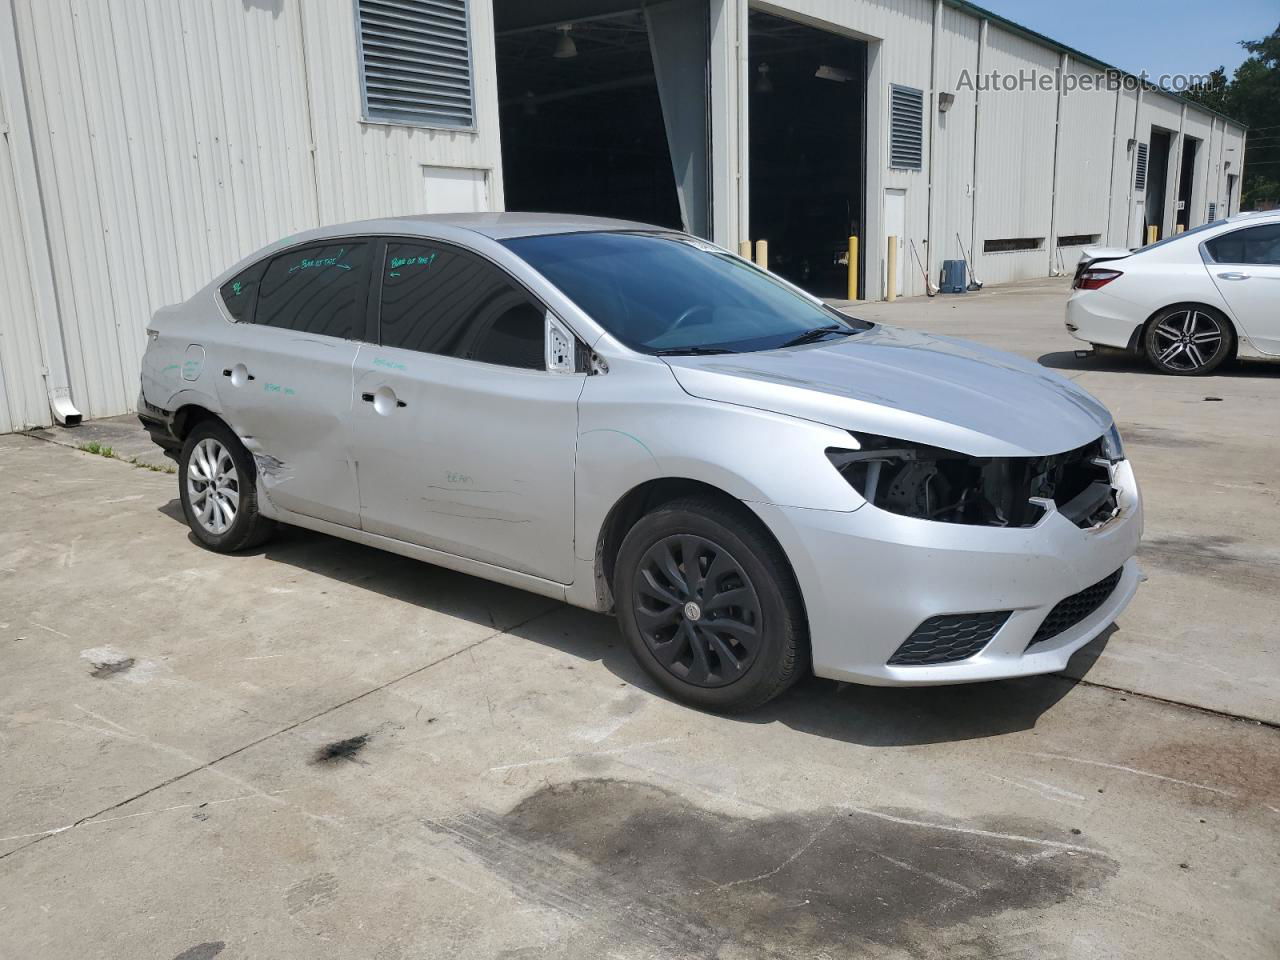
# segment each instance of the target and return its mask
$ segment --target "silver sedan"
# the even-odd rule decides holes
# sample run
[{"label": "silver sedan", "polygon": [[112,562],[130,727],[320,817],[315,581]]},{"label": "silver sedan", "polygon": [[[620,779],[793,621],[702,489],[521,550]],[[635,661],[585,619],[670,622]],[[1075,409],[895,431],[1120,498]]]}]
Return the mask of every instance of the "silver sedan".
[{"label": "silver sedan", "polygon": [[181,503],[194,535],[211,549],[230,552],[264,541],[278,522],[306,527],[616,615],[639,664],[670,694],[702,708],[742,711],[765,703],[805,673],[882,685],[942,684],[1053,672],[1110,623],[1133,597],[1140,575],[1133,559],[1143,526],[1140,496],[1109,411],[1067,379],[999,351],[854,320],[725,250],[685,234],[635,223],[552,215],[485,214],[367,221],[308,231],[257,252],[181,304],[160,310],[149,325],[139,410],[153,438],[178,460]]}]

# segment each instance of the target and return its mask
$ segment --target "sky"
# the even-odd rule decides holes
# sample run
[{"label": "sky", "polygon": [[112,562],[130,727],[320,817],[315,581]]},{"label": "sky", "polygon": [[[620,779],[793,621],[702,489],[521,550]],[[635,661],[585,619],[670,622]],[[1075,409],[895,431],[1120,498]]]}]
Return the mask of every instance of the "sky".
[{"label": "sky", "polygon": [[1257,40],[1271,33],[1280,23],[1280,4],[1275,0],[1072,0],[974,0],[978,5],[1107,63],[1136,74],[1145,69],[1154,80],[1164,73],[1206,73],[1219,66],[1226,66],[1228,77],[1247,55],[1237,41]]}]

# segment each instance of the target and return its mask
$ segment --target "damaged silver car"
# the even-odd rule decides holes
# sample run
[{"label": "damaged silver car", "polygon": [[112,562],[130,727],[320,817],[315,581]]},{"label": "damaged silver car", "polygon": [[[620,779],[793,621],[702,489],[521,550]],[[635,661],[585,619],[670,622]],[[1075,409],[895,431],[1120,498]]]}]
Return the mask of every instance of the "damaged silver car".
[{"label": "damaged silver car", "polygon": [[945,684],[1052,672],[1114,620],[1137,589],[1143,504],[1109,411],[1073,383],[1024,360],[976,345],[854,320],[729,252],[682,233],[633,223],[567,216],[480,214],[367,221],[311,231],[277,243],[235,266],[185,303],[160,310],[150,323],[139,410],[153,438],[178,460],[181,504],[195,537],[213,550],[236,551],[264,541],[278,522],[331,534],[616,615],[638,663],[670,694],[705,709],[747,710],[779,694],[804,673],[880,685]]}]

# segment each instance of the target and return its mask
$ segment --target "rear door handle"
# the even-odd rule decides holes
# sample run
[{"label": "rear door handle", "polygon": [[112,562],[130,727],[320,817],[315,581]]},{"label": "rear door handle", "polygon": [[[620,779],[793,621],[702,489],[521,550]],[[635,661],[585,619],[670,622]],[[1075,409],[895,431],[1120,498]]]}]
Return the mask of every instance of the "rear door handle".
[{"label": "rear door handle", "polygon": [[[233,370],[230,368],[226,368],[222,370],[222,374],[224,377],[231,378],[233,374]],[[247,380],[252,381],[256,379],[255,376],[246,371],[245,374]]]},{"label": "rear door handle", "polygon": [[1238,272],[1223,272],[1216,275],[1221,279],[1234,281],[1241,280],[1245,280],[1250,278],[1249,274]]}]

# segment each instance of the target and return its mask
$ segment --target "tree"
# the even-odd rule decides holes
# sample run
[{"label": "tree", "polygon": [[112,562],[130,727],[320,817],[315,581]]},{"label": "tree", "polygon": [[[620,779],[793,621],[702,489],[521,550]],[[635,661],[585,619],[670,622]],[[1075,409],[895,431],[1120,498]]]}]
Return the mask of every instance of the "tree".
[{"label": "tree", "polygon": [[1245,178],[1242,189],[1242,209],[1265,200],[1280,200],[1280,24],[1269,36],[1257,41],[1242,41],[1241,45],[1250,55],[1235,71],[1229,81],[1222,66],[1211,73],[1208,81],[1187,91],[1187,98],[1246,124],[1249,128],[1243,165]]}]

